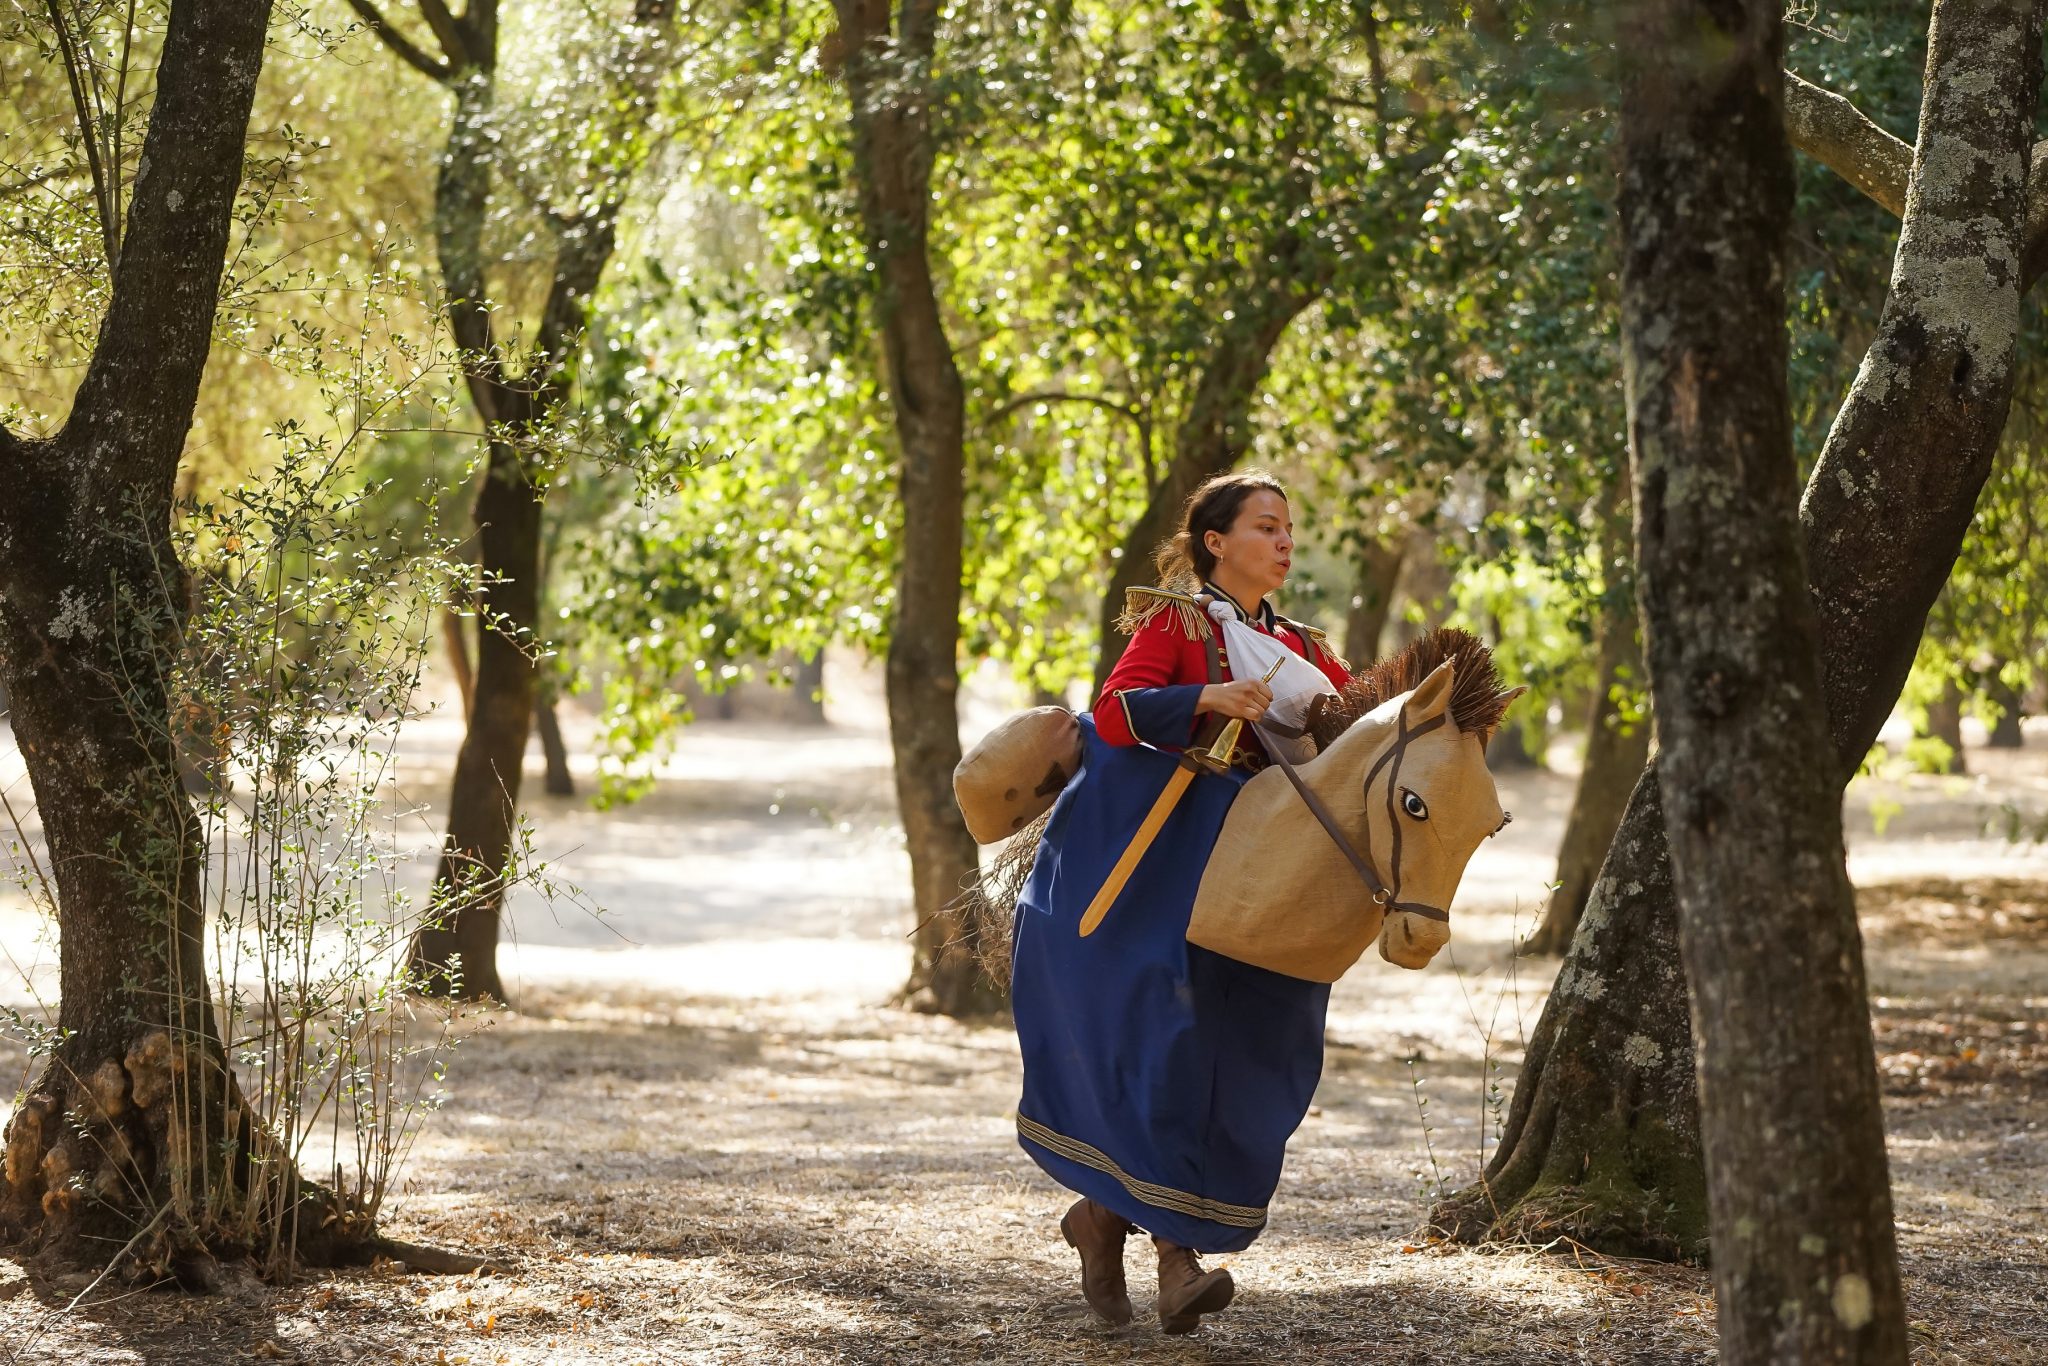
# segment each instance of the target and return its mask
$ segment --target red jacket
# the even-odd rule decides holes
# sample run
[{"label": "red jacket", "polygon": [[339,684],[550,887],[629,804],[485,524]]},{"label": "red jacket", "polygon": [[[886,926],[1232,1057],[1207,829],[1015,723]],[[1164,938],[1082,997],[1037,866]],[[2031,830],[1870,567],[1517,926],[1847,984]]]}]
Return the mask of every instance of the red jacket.
[{"label": "red jacket", "polygon": [[[1096,701],[1093,714],[1098,734],[1111,745],[1131,745],[1143,741],[1163,748],[1180,749],[1191,741],[1199,719],[1194,711],[1208,676],[1205,641],[1189,631],[1196,620],[1181,605],[1193,605],[1192,598],[1155,592],[1134,592],[1128,618],[1143,617]],[[1273,617],[1271,630],[1264,620],[1250,620],[1252,628],[1277,639],[1319,668],[1340,692],[1351,677],[1345,664],[1310,631],[1283,618]],[[1228,656],[1219,636],[1218,649],[1226,682],[1233,678]],[[1214,631],[1214,622],[1199,621]]]}]

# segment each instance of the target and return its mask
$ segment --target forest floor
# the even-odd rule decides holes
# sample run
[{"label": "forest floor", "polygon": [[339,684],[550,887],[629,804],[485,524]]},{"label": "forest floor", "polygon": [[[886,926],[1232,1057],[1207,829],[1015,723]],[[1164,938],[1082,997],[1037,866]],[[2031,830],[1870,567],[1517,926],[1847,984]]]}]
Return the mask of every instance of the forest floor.
[{"label": "forest floor", "polygon": [[[504,960],[514,1001],[453,1053],[444,1106],[427,1121],[387,1215],[394,1236],[492,1257],[495,1271],[446,1279],[384,1265],[269,1286],[243,1276],[209,1299],[105,1284],[73,1306],[90,1279],[0,1257],[0,1362],[303,1363],[1091,1362],[1688,1363],[1715,1359],[1711,1286],[1700,1270],[1602,1258],[1570,1248],[1477,1251],[1432,1245],[1422,1227],[1431,1191],[1475,1174],[1556,964],[1512,957],[1539,904],[1572,786],[1563,772],[1509,773],[1500,784],[1516,822],[1476,858],[1459,899],[1453,947],[1425,972],[1404,973],[1369,957],[1335,992],[1320,1101],[1294,1140],[1269,1231],[1231,1265],[1239,1300],[1192,1338],[1163,1337],[1150,1313],[1150,1258],[1129,1253],[1138,1322],[1114,1331],[1089,1316],[1055,1223],[1070,1200],[1017,1150],[1011,1126],[1019,1069],[1008,1027],[930,1018],[888,1004],[907,964],[904,864],[889,794],[886,738],[871,724],[813,730],[719,722],[693,728],[645,803],[603,814],[569,798],[530,802],[541,846],[608,916],[522,900]],[[1915,1361],[2048,1364],[2048,853],[2000,834],[2009,816],[2048,813],[2048,730],[2017,752],[1969,751],[1974,777],[1859,781],[1846,812],[1865,931]],[[46,992],[55,949],[27,911],[0,903],[0,939],[24,974],[0,999]],[[444,779],[457,728],[433,719],[412,740],[420,793]]]}]

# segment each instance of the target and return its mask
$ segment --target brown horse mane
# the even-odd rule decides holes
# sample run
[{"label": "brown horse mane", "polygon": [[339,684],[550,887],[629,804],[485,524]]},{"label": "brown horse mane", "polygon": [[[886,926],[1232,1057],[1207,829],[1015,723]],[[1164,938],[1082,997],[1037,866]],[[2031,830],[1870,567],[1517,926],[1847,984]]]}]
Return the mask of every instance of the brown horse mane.
[{"label": "brown horse mane", "polygon": [[1386,701],[1413,689],[1446,661],[1454,663],[1454,684],[1448,710],[1459,731],[1477,734],[1483,747],[1499,724],[1516,691],[1505,686],[1494,663],[1490,648],[1469,632],[1445,626],[1426,633],[1399,652],[1355,673],[1341,695],[1312,707],[1307,727],[1321,750],[1356,721]]}]

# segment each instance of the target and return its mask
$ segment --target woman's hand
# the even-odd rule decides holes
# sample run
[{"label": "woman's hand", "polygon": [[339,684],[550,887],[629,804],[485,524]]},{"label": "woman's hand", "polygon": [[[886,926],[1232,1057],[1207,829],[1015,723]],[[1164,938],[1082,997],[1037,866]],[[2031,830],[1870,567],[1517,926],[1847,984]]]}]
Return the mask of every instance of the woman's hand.
[{"label": "woman's hand", "polygon": [[1256,678],[1231,682],[1205,685],[1197,703],[1196,714],[1211,713],[1252,722],[1260,721],[1272,700],[1274,694],[1266,683]]}]

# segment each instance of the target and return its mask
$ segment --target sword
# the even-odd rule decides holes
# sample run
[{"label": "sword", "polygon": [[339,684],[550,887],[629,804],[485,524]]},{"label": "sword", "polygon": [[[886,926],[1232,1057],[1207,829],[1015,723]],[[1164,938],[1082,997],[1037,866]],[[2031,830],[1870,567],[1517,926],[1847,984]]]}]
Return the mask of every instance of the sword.
[{"label": "sword", "polygon": [[[1195,770],[1185,765],[1176,768],[1131,840],[1082,916],[1078,932],[1080,937],[1089,937],[1098,927],[1191,782]],[[1218,773],[1226,769],[1244,724],[1241,718],[1230,718],[1210,750],[1188,754],[1188,759]],[[1260,681],[1269,683],[1285,661],[1276,661]]]}]

